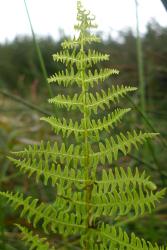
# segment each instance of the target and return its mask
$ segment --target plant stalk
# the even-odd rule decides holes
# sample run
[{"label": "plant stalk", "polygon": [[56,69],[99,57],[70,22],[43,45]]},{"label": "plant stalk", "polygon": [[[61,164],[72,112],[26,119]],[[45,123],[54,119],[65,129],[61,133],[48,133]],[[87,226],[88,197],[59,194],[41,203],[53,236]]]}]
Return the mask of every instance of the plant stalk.
[{"label": "plant stalk", "polygon": [[[84,106],[83,110],[84,122],[84,130],[85,128],[84,139],[85,157],[84,167],[85,169],[85,180],[89,180],[90,179],[89,174],[89,150],[88,133],[88,129],[87,131],[88,126],[87,122],[88,118],[88,112],[86,96],[87,96],[87,86],[85,82],[85,74],[84,55],[84,35],[82,31],[81,34],[81,38],[82,36],[81,43],[81,51],[82,55],[81,64],[81,72],[82,86],[83,102]],[[85,182],[86,186],[85,192],[86,207],[87,219],[86,226],[88,229],[91,225],[91,215],[90,211],[91,209],[90,204],[89,206],[91,200],[92,186],[90,182],[88,181]],[[89,244],[87,240],[86,239],[85,246],[85,250],[89,250]]]},{"label": "plant stalk", "polygon": [[32,34],[35,47],[39,61],[41,68],[45,81],[46,81],[48,90],[50,97],[54,97],[53,96],[52,90],[50,86],[47,82],[48,76],[44,61],[39,45],[37,41],[35,33],[33,27],[30,16],[28,8],[26,1],[27,0],[24,0],[24,3],[26,11],[30,26]]},{"label": "plant stalk", "polygon": [[18,96],[12,94],[4,90],[0,89],[0,94],[1,94],[9,98],[14,101],[19,103],[31,109],[41,113],[41,114],[48,115],[46,116],[51,115],[49,112],[45,111],[37,106],[27,101],[22,98],[21,98]]},{"label": "plant stalk", "polygon": [[146,109],[145,91],[145,85],[144,72],[143,61],[142,44],[140,35],[139,22],[138,6],[138,2],[139,1],[135,0],[136,12],[136,22],[137,40],[137,53],[138,67],[139,79],[139,83],[140,101],[141,109],[144,114]]}]

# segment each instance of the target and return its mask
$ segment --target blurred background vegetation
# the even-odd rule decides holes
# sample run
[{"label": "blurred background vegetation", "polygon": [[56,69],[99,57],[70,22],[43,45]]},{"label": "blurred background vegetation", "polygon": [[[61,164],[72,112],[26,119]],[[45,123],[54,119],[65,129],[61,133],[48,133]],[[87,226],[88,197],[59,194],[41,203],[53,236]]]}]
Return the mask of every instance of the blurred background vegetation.
[{"label": "blurred background vegetation", "polygon": [[[22,191],[33,196],[45,201],[49,201],[53,199],[54,195],[54,190],[49,188],[44,188],[41,181],[37,186],[32,179],[28,180],[27,176],[20,175],[7,159],[11,151],[21,149],[30,144],[37,144],[42,140],[46,140],[51,138],[52,141],[58,139],[48,126],[39,121],[40,117],[46,114],[53,113],[57,115],[67,115],[64,110],[53,110],[52,106],[48,105],[47,101],[49,94],[48,88],[34,44],[33,39],[29,37],[16,37],[14,41],[0,44],[0,190]],[[143,67],[145,86],[145,100],[146,106],[144,119],[140,112],[140,99],[139,92],[133,95],[130,100],[125,98],[121,106],[132,107],[132,114],[128,115],[123,125],[120,126],[121,129],[130,129],[137,128],[151,131],[155,130],[161,134],[152,144],[148,144],[140,150],[140,154],[133,153],[120,161],[133,167],[139,166],[146,171],[148,175],[151,175],[158,188],[162,188],[167,186],[167,171],[166,164],[167,158],[166,154],[167,138],[166,124],[167,113],[167,28],[162,27],[154,20],[148,24],[146,33],[141,37],[143,60]],[[104,66],[117,68],[121,71],[119,77],[106,81],[106,88],[114,84],[127,84],[139,87],[138,57],[137,50],[137,38],[131,30],[127,30],[119,33],[119,39],[115,41],[112,37],[108,37],[102,44],[96,44],[92,45],[93,49],[110,54],[110,60]],[[167,200],[164,199],[150,216],[147,214],[133,222],[129,218],[125,218],[124,226],[129,232],[133,231],[138,235],[153,242],[156,241],[160,244],[165,244],[167,233]],[[23,219],[18,219],[18,215],[11,210],[4,200],[0,199],[0,249],[7,250],[26,249],[19,239],[18,231],[14,228],[13,224],[19,222],[31,228]],[[64,36],[59,41],[55,41],[50,37],[44,38],[37,38],[38,45],[44,60],[47,74],[50,75],[63,68],[63,64],[55,64],[52,59],[52,55],[59,50]],[[63,88],[54,86],[52,89],[54,95],[62,91]],[[73,93],[74,89],[69,89],[69,93]],[[36,232],[40,233],[40,227]]]}]

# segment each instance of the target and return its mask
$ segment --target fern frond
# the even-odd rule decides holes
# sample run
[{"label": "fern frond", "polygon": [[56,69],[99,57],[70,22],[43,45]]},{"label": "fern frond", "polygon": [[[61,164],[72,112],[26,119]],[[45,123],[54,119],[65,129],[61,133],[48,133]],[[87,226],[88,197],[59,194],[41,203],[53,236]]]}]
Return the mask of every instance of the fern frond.
[{"label": "fern frond", "polygon": [[109,69],[105,68],[107,69],[100,69],[99,71],[97,70],[96,69],[93,73],[90,69],[88,72],[86,77],[85,78],[85,83],[89,84],[92,88],[93,87],[95,82],[97,84],[100,83],[98,82],[103,83],[103,81],[109,77],[114,74],[118,75],[119,73],[119,71],[115,69]]},{"label": "fern frond", "polygon": [[[62,120],[58,118],[52,116],[50,117],[45,118],[41,118],[41,120],[48,122],[57,134],[61,131],[64,138],[65,136],[69,137],[72,133],[74,134],[76,139],[78,139],[78,137],[81,133],[82,136],[85,132],[84,123],[84,119],[81,120],[80,125],[77,121],[74,123],[71,118],[67,123],[67,121],[64,117]],[[109,132],[109,128],[113,128],[114,124],[115,124],[120,121],[124,114],[125,114],[131,110],[132,109],[117,109],[114,111],[106,117],[103,118],[103,120],[98,119],[97,121],[93,119],[88,121],[88,126],[87,131],[92,134],[95,134],[98,138],[99,136],[99,131],[103,131],[104,129]]]},{"label": "fern frond", "polygon": [[109,59],[109,55],[98,52],[94,50],[93,51],[89,49],[87,55],[85,54],[83,59],[83,54],[80,52],[79,51],[77,55],[75,49],[71,54],[68,50],[57,52],[57,53],[53,55],[53,60],[59,62],[66,63],[66,65],[71,64],[69,65],[77,64],[75,65],[80,65],[81,61],[81,57],[83,61],[83,62],[89,65],[89,66],[93,66],[92,65],[102,61],[108,61]]},{"label": "fern frond", "polygon": [[68,111],[69,109],[74,110],[78,108],[81,109],[83,108],[83,104],[82,100],[83,98],[82,94],[78,95],[79,94],[76,94],[72,97],[68,96],[70,95],[64,96],[66,95],[60,95],[60,94],[53,98],[48,99],[49,103],[53,103],[54,104],[58,107],[66,107]]},{"label": "fern frond", "polygon": [[141,131],[137,134],[135,130],[134,129],[133,133],[127,132],[127,136],[126,136],[122,133],[116,136],[116,140],[112,137],[110,137],[110,139],[105,138],[105,143],[100,142],[99,145],[99,152],[94,152],[90,153],[90,157],[94,163],[95,167],[96,166],[98,162],[104,164],[106,163],[106,158],[110,164],[113,162],[113,159],[116,160],[118,159],[118,155],[119,151],[123,153],[125,155],[124,156],[128,154],[133,146],[138,149],[138,144],[142,144],[148,139],[155,137],[158,134],[156,133],[144,133]]},{"label": "fern frond", "polygon": [[145,171],[141,174],[140,175],[137,167],[135,171],[134,174],[129,166],[125,172],[125,169],[121,167],[117,168],[117,167],[113,169],[115,170],[110,169],[107,172],[104,168],[102,171],[102,175],[100,180],[95,180],[96,185],[92,192],[105,193],[116,190],[120,192],[124,192],[124,191],[133,189],[137,188],[154,191],[156,189],[156,185],[148,179],[150,179],[149,175],[146,177]]},{"label": "fern frond", "polygon": [[83,23],[79,23],[75,25],[74,24],[74,29],[79,31],[93,29],[93,28],[97,28],[97,25],[96,24],[92,24],[92,22],[90,21],[86,21]]},{"label": "fern frond", "polygon": [[91,35],[87,34],[89,35],[85,35],[85,37],[83,37],[83,44],[86,45],[87,43],[90,44],[94,42],[98,43],[101,42],[101,38],[96,36],[97,35]]},{"label": "fern frond", "polygon": [[[62,48],[65,49],[71,49],[75,48],[79,46],[81,46],[81,40],[80,36],[79,38],[74,37],[71,41],[71,39],[65,40],[61,43]],[[83,41],[82,39],[83,44],[88,44],[86,43],[91,44],[93,42],[99,43],[101,40],[100,38],[94,35],[86,35],[83,39]]]},{"label": "fern frond", "polygon": [[[132,87],[126,87],[122,86],[120,87],[118,86],[116,90],[115,87],[112,87],[112,91],[111,89],[108,89],[108,94],[106,93],[102,90],[101,93],[102,94],[96,93],[96,96],[92,96],[94,95],[92,94],[87,95],[87,98],[88,104],[85,106],[91,109],[96,113],[98,108],[104,109],[104,105],[108,105],[106,106],[110,107],[110,102],[118,102],[120,97],[122,97],[127,94],[127,92],[135,91],[138,88]],[[76,94],[72,97],[58,94],[56,97],[52,98],[49,99],[49,103],[53,103],[54,104],[58,107],[65,107],[69,110],[71,108],[73,110],[78,108],[81,109],[83,108],[83,104],[82,100],[83,98],[82,94],[78,95],[79,94]]]},{"label": "fern frond", "polygon": [[100,119],[97,120],[97,121],[93,119],[94,120],[90,120],[90,128],[88,127],[87,131],[93,133],[99,137],[99,131],[107,130],[105,131],[109,132],[110,131],[109,128],[113,128],[122,118],[125,114],[129,112],[132,109],[118,109],[120,108],[116,109],[110,114],[107,115],[109,116],[104,116],[102,120]]},{"label": "fern frond", "polygon": [[100,93],[96,92],[96,95],[94,95],[91,93],[87,94],[87,108],[92,110],[96,113],[97,113],[97,109],[100,108],[103,110],[105,110],[105,105],[108,107],[110,107],[110,102],[111,102],[115,103],[119,101],[119,98],[124,96],[129,92],[134,91],[138,88],[127,86],[125,86],[121,85],[123,86],[119,86],[115,87],[113,85],[111,89],[110,87],[107,92],[107,93],[103,90],[102,89]]},{"label": "fern frond", "polygon": [[83,178],[83,174],[81,170],[77,170],[77,171],[72,168],[69,169],[68,166],[63,167],[59,164],[55,165],[54,163],[50,164],[46,161],[39,160],[33,159],[35,160],[28,159],[30,160],[23,159],[25,160],[18,160],[14,158],[10,157],[8,157],[9,160],[14,163],[15,167],[19,168],[20,171],[26,174],[28,174],[28,177],[31,177],[34,173],[36,176],[36,182],[38,183],[40,179],[42,179],[44,183],[44,185],[48,185],[49,180],[54,188],[59,182],[65,189],[73,183],[78,188],[83,188],[85,185],[86,180]]},{"label": "fern frond", "polygon": [[55,248],[54,247],[50,247],[47,241],[46,243],[46,240],[48,239],[44,238],[40,238],[38,235],[34,235],[32,231],[29,231],[27,228],[17,224],[15,225],[18,227],[22,234],[22,240],[24,240],[28,246],[30,246],[29,250],[55,250]]},{"label": "fern frond", "polygon": [[135,216],[141,215],[148,211],[150,213],[155,206],[155,203],[159,201],[164,195],[166,191],[165,189],[155,193],[147,190],[143,191],[140,187],[138,191],[134,189],[129,189],[125,191],[121,192],[117,192],[116,190],[110,191],[112,192],[104,193],[99,192],[95,187],[92,193],[92,198],[90,202],[85,201],[84,194],[80,192],[73,193],[71,189],[67,190],[62,190],[61,194],[61,198],[65,199],[67,207],[72,210],[75,208],[77,212],[81,211],[87,206],[89,207],[93,220],[102,216],[126,216],[129,212],[133,211]]},{"label": "fern frond", "polygon": [[59,160],[61,164],[66,164],[68,167],[71,163],[72,165],[78,167],[76,166],[80,163],[82,164],[85,158],[84,158],[82,150],[80,145],[77,145],[75,146],[72,144],[67,148],[63,142],[59,148],[57,141],[54,144],[52,148],[49,141],[46,145],[42,142],[41,141],[40,145],[36,145],[30,146],[22,151],[14,152],[12,154],[22,158],[35,159],[35,158],[39,161],[44,159],[46,161],[51,160],[51,161],[56,163]]},{"label": "fern frond", "polygon": [[44,203],[42,203],[38,204],[38,199],[32,199],[31,195],[26,198],[24,198],[22,193],[18,193],[0,192],[0,195],[8,199],[9,202],[11,206],[15,209],[21,208],[22,211],[20,215],[22,217],[26,217],[29,223],[33,222],[33,227],[35,228],[39,223],[42,224],[42,229],[43,227],[44,232],[48,234],[48,230],[49,230],[55,233],[59,233],[64,235],[66,236],[67,235],[74,234],[85,229],[85,223],[84,219],[79,216],[78,216],[73,213],[68,213],[62,205],[62,202],[58,204],[60,206],[55,209],[52,205],[48,205]]},{"label": "fern frond", "polygon": [[81,43],[81,41],[75,37],[72,39],[64,40],[61,44],[62,48],[65,49],[72,49],[78,47]]},{"label": "fern frond", "polygon": [[49,78],[48,79],[48,83],[58,83],[58,85],[64,84],[62,85],[66,86],[73,85],[74,83],[78,85],[79,86],[81,86],[81,81],[79,77],[75,74],[73,69],[71,67],[71,69],[70,73],[67,69],[65,72],[63,71],[56,73],[52,76]]},{"label": "fern frond", "polygon": [[84,58],[84,62],[89,63],[90,67],[91,66],[94,64],[96,64],[102,61],[107,61],[109,60],[109,56],[108,54],[104,54],[96,51],[94,49],[93,51],[89,49],[88,52],[88,54],[86,58]]},{"label": "fern frond", "polygon": [[67,123],[67,121],[64,117],[62,120],[58,118],[52,116],[47,118],[44,117],[40,119],[47,122],[52,126],[53,130],[54,128],[55,133],[59,133],[61,130],[63,137],[67,136],[68,137],[72,134],[70,133],[74,133],[74,134],[77,140],[78,139],[78,135],[84,133],[83,123],[79,124],[76,120],[75,124],[71,118]]},{"label": "fern frond", "polygon": [[77,4],[77,9],[78,11],[77,16],[78,24],[74,26],[74,29],[81,31],[79,32],[84,32],[92,28],[97,28],[97,25],[92,22],[96,19],[95,18],[94,16],[91,16],[90,11],[86,11],[83,7],[80,1],[78,1]]},{"label": "fern frond", "polygon": [[[64,84],[64,86],[68,86],[74,84],[75,82],[78,86],[82,86],[82,78],[77,74],[75,74],[73,69],[72,68],[70,73],[68,70],[56,73],[48,79],[48,83],[58,82],[58,85]],[[119,74],[119,71],[115,69],[100,69],[100,71],[96,70],[92,73],[90,69],[88,72],[88,74],[86,78],[85,79],[85,83],[86,83],[93,87],[94,83],[97,83],[102,82],[110,76],[114,74]]]},{"label": "fern frond", "polygon": [[163,247],[159,247],[157,244],[153,245],[148,241],[147,242],[143,239],[138,238],[133,232],[129,238],[128,234],[120,228],[113,227],[115,226],[105,225],[104,222],[98,230],[90,229],[88,232],[89,244],[89,248],[90,250],[107,249],[111,250],[115,249],[128,250],[167,250],[167,247],[161,246]]},{"label": "fern frond", "polygon": [[59,62],[66,63],[67,66],[69,64],[74,65],[72,64],[77,63],[79,62],[79,58],[78,60],[76,52],[74,49],[73,51],[70,55],[70,52],[68,50],[64,50],[59,52],[58,52],[55,54],[53,54],[53,60]]}]

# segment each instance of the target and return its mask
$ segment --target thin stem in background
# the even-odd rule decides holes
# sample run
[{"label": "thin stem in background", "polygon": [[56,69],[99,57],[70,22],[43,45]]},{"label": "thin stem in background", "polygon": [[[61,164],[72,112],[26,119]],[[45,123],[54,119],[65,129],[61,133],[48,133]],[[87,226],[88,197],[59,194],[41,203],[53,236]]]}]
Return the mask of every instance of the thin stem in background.
[{"label": "thin stem in background", "polygon": [[47,82],[48,75],[47,72],[44,61],[39,45],[37,41],[35,33],[33,27],[30,16],[27,4],[26,5],[26,0],[24,0],[24,3],[26,11],[30,26],[33,38],[35,49],[36,47],[36,50],[39,61],[43,74],[45,81],[46,81],[48,90],[50,97],[54,97],[53,96],[52,90],[50,86]]},{"label": "thin stem in background", "polygon": [[[131,98],[128,96],[126,96],[126,99],[133,105],[136,110],[141,116],[145,122],[151,130],[152,132],[157,133],[157,131],[152,124],[146,114],[142,112],[141,108],[138,107],[132,99],[133,98]],[[167,147],[167,144],[165,140],[161,135],[160,133],[159,137],[159,141],[160,140],[163,147]]]},{"label": "thin stem in background", "polygon": [[[157,167],[157,169],[159,173],[162,185],[164,185],[164,179],[163,170],[161,168],[160,164],[158,160],[153,146],[151,142],[148,143],[148,148]],[[152,132],[157,133],[157,132],[154,127],[150,121],[147,117],[145,113],[142,112],[141,108],[136,105],[132,99],[128,96],[126,96],[126,97],[130,103],[131,103],[141,116],[146,124],[151,128]],[[161,144],[163,147],[167,147],[167,144],[165,140],[161,134],[159,135],[159,139],[161,143]]]},{"label": "thin stem in background", "polygon": [[135,0],[136,14],[136,22],[137,40],[137,53],[138,67],[139,79],[139,83],[140,101],[141,109],[144,114],[146,109],[145,91],[145,85],[144,74],[143,57],[142,48],[142,44],[140,36],[139,21],[138,6],[138,2],[139,1]]},{"label": "thin stem in background", "polygon": [[167,0],[161,0],[161,1],[164,6],[167,12]]},{"label": "thin stem in background", "polygon": [[[122,221],[118,222],[115,224],[117,227],[124,226],[127,224],[132,223],[138,221],[138,220],[146,217],[150,215],[150,214],[148,211],[147,213],[137,216],[139,217],[134,217],[123,219]],[[163,210],[166,210],[167,206],[167,203],[163,203],[165,204],[160,205],[156,208],[153,210],[156,212]]]},{"label": "thin stem in background", "polygon": [[[142,43],[140,35],[139,21],[138,4],[138,0],[135,0],[136,18],[136,23],[137,41],[136,39],[137,45],[136,43],[137,49],[137,55],[138,65],[139,81],[139,85],[140,101],[141,113],[144,114],[144,123],[146,122],[148,125],[148,121],[145,119],[146,107],[146,94],[145,90],[146,86],[144,74],[143,54],[142,47]],[[165,184],[164,181],[164,179],[160,165],[155,152],[153,144],[151,142],[147,142],[148,148],[149,153],[151,154],[154,161],[157,167],[158,173],[159,171],[161,181],[163,185]],[[144,152],[144,158],[148,157],[147,156],[147,149],[145,149]],[[150,122],[149,123],[150,125]]]},{"label": "thin stem in background", "polygon": [[4,90],[0,89],[0,94],[4,95],[4,96],[9,98],[14,101],[24,105],[25,106],[31,109],[41,113],[41,114],[48,115],[52,115],[49,112],[45,111],[42,109],[41,109],[37,106],[19,97],[8,92]]}]

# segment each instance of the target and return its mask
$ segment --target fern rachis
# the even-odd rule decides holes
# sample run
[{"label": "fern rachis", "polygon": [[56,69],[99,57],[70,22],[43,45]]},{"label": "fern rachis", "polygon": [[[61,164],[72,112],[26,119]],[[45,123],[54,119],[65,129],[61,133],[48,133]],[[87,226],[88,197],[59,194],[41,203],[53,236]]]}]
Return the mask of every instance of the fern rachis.
[{"label": "fern rachis", "polygon": [[[41,145],[30,146],[21,152],[14,152],[9,158],[14,165],[30,177],[35,174],[37,183],[41,179],[45,185],[51,184],[57,191],[54,203],[46,204],[30,197],[26,197],[21,193],[0,192],[0,195],[6,197],[15,209],[22,208],[21,217],[26,217],[35,228],[41,224],[45,234],[51,232],[61,235],[67,242],[70,235],[77,235],[78,240],[77,246],[85,250],[103,249],[154,250],[166,249],[139,239],[134,234],[130,236],[115,225],[117,220],[126,215],[137,216],[143,214],[147,211],[151,212],[157,202],[164,196],[165,190],[157,191],[156,185],[146,176],[145,172],[140,173],[137,167],[135,171],[121,167],[113,167],[113,162],[117,161],[121,152],[125,156],[131,151],[132,145],[136,148],[147,140],[156,136],[158,134],[132,131],[109,136],[110,132],[130,109],[116,109],[110,114],[101,118],[97,118],[99,110],[104,111],[112,104],[119,103],[120,99],[130,92],[135,91],[136,87],[126,86],[119,86],[93,93],[92,89],[98,84],[102,85],[105,80],[114,74],[120,74],[117,69],[109,69],[91,70],[97,63],[108,60],[110,56],[87,48],[92,42],[99,42],[99,38],[89,32],[90,28],[95,28],[94,19],[90,12],[83,9],[80,1],[77,2],[78,13],[77,17],[78,23],[74,28],[79,32],[79,36],[71,40],[67,40],[62,43],[63,50],[53,56],[54,61],[64,63],[67,67],[66,71],[57,72],[48,79],[48,83],[61,85],[65,87],[76,86],[80,87],[80,93],[76,93],[72,96],[60,94],[50,99],[49,103],[59,108],[65,108],[69,111],[78,109],[82,115],[80,122],[65,118],[47,117],[40,119],[49,123],[56,133],[62,135],[63,138],[74,137],[77,143],[73,144],[63,142],[60,144],[56,142],[54,144],[41,142]],[[41,238],[22,226],[18,225],[23,234],[23,239],[31,245],[30,249],[49,250],[50,247],[45,238]],[[113,225],[106,223],[104,217],[112,219]],[[106,138],[101,137],[101,132],[105,132]],[[106,163],[110,164],[110,169],[105,168]],[[58,249],[58,244],[50,249]],[[105,166],[99,171],[100,164]]]}]

